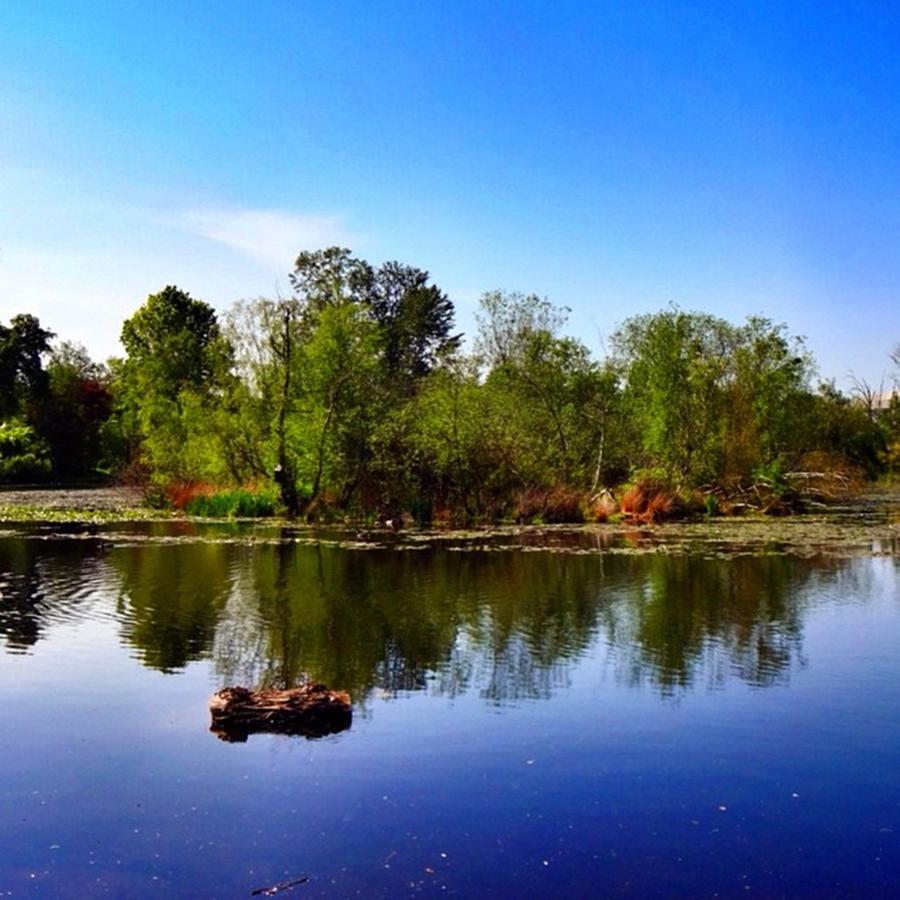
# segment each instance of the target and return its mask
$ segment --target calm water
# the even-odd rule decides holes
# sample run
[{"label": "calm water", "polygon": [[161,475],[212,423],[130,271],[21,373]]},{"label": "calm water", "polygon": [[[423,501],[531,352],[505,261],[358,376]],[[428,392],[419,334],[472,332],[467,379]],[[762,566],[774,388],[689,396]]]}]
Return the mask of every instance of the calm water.
[{"label": "calm water", "polygon": [[[320,897],[872,896],[900,895],[900,558],[670,553],[624,556],[600,547],[579,554],[492,548],[348,549],[245,528],[146,525],[86,532],[37,528],[0,535],[0,694],[4,719],[0,738],[0,896],[240,897],[283,880],[310,879],[279,896]],[[352,692],[355,713],[351,729],[317,741],[257,734],[243,744],[227,744],[208,732],[207,697],[225,684],[290,686],[306,676]]]}]

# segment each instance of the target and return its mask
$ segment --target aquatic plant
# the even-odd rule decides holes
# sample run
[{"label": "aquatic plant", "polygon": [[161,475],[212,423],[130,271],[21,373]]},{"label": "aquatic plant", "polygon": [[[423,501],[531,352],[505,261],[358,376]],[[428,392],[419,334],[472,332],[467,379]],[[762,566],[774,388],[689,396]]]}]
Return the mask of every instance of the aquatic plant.
[{"label": "aquatic plant", "polygon": [[278,500],[277,491],[270,489],[260,490],[235,489],[209,493],[199,493],[185,505],[185,512],[191,515],[212,518],[239,517],[253,518],[274,516],[278,511]]}]

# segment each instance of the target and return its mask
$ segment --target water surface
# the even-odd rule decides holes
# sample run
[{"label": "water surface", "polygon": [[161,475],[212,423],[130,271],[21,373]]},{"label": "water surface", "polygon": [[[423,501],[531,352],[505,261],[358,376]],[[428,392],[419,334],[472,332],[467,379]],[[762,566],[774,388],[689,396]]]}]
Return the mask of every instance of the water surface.
[{"label": "water surface", "polygon": [[[601,540],[602,530],[532,539],[525,533],[443,541],[373,541],[371,535],[321,534],[239,526],[154,523],[134,526],[9,528],[0,539],[0,688],[3,700],[0,893],[16,896],[240,897],[280,881],[309,878],[280,897],[407,896],[900,896],[900,567],[891,542],[843,553],[733,544],[732,538],[696,543],[635,536]],[[224,684],[291,686],[306,677],[349,691],[355,702],[351,729],[316,741],[260,734],[234,745],[208,732],[207,697]]]}]

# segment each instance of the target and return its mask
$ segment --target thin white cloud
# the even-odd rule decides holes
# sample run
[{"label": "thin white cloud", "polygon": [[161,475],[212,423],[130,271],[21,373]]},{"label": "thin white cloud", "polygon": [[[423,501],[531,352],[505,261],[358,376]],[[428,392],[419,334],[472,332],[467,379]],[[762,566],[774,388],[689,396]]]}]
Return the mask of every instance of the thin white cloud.
[{"label": "thin white cloud", "polygon": [[353,247],[355,242],[338,217],[334,216],[271,210],[254,210],[216,209],[212,210],[191,210],[182,215],[177,224],[184,230],[230,247],[260,262],[286,270],[292,267],[293,261],[301,250],[321,248],[336,245]]}]

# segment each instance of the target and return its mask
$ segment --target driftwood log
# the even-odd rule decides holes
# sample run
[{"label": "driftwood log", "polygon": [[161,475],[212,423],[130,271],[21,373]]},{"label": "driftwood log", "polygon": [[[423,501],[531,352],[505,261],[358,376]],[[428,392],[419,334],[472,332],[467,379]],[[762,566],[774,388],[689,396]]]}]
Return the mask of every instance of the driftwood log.
[{"label": "driftwood log", "polygon": [[349,694],[341,691],[333,691],[321,684],[311,682],[291,689],[254,691],[241,687],[228,687],[215,693],[210,699],[209,708],[212,720],[210,730],[223,740],[242,742],[252,733],[268,732],[316,738],[341,731],[351,727],[352,712]]}]

